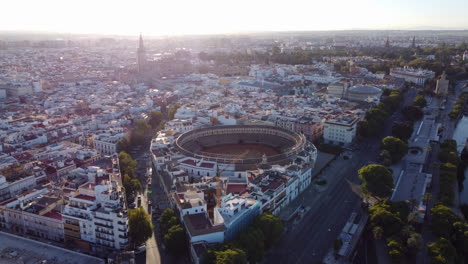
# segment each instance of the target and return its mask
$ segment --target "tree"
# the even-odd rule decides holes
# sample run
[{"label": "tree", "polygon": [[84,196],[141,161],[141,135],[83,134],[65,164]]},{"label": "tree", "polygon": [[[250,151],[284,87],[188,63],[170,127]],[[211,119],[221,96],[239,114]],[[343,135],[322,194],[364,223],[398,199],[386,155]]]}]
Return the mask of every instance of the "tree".
[{"label": "tree", "polygon": [[359,122],[358,121],[357,128],[357,134],[360,136],[364,137],[368,137],[369,135],[368,130],[369,132],[369,124],[367,120],[363,120]]},{"label": "tree", "polygon": [[458,217],[453,213],[449,207],[442,205],[438,205],[431,210],[432,219],[431,222],[431,229],[434,235],[441,237],[449,238],[453,233],[453,224],[458,221]]},{"label": "tree", "polygon": [[456,152],[452,151],[448,151],[447,149],[441,149],[441,150],[438,155],[439,160],[444,163],[450,163],[456,165],[458,165],[460,161],[460,160]]},{"label": "tree", "polygon": [[427,106],[427,102],[424,97],[425,96],[419,95],[414,98],[414,105],[419,106],[417,107],[423,108]]},{"label": "tree", "polygon": [[442,237],[438,239],[435,242],[428,245],[428,253],[429,255],[432,259],[434,263],[452,263],[453,260],[456,254],[455,248],[453,246],[450,242],[450,241],[445,238]]},{"label": "tree", "polygon": [[413,125],[410,123],[396,123],[392,128],[392,136],[396,137],[406,142],[411,136],[413,132]]},{"label": "tree", "polygon": [[413,122],[419,120],[423,117],[423,113],[421,109],[420,108],[416,106],[410,105],[411,106],[407,106],[402,109],[402,112],[406,119]]},{"label": "tree", "polygon": [[132,178],[133,178],[135,169],[137,165],[137,162],[127,153],[123,151],[122,150],[119,154],[119,163],[121,174],[124,175],[126,174]]},{"label": "tree", "polygon": [[407,240],[407,244],[409,249],[414,252],[418,251],[418,250],[421,246],[423,243],[423,241],[421,236],[419,233],[415,233],[415,232],[411,234]]},{"label": "tree", "polygon": [[162,113],[159,111],[153,111],[149,113],[148,123],[153,129],[159,126],[159,125],[163,119],[164,118]]},{"label": "tree", "polygon": [[168,250],[174,254],[182,253],[186,247],[184,246],[187,242],[186,241],[186,237],[185,232],[183,228],[180,224],[176,224],[169,228],[167,232],[164,236],[164,242],[167,247]]},{"label": "tree", "polygon": [[144,140],[150,136],[151,136],[151,126],[144,120],[137,120],[132,131],[130,133],[130,141],[133,143],[131,144],[140,145],[142,144],[146,141]]},{"label": "tree", "polygon": [[153,226],[151,223],[150,217],[145,211],[142,207],[134,209],[128,209],[129,229],[129,238],[132,246],[135,248],[141,245],[153,236]]},{"label": "tree", "polygon": [[239,239],[240,247],[246,252],[248,261],[251,263],[256,263],[261,261],[265,253],[264,242],[265,239],[263,233],[260,229],[251,227],[244,231],[240,234]]},{"label": "tree", "polygon": [[403,222],[400,215],[396,209],[392,206],[390,202],[386,201],[382,201],[375,204],[369,209],[370,220],[371,226],[375,237],[376,233],[380,233],[380,230],[376,227],[380,227],[382,230],[382,234],[378,234],[379,237],[383,236],[388,237],[396,234],[400,232],[403,226]]},{"label": "tree", "polygon": [[465,258],[468,257],[468,223],[459,221],[453,224],[454,230],[454,234],[452,238],[452,241],[456,249],[458,254],[465,257]]},{"label": "tree", "polygon": [[382,150],[380,153],[379,157],[381,162],[384,166],[388,166],[392,164],[392,158],[390,152],[387,150]]},{"label": "tree", "polygon": [[382,130],[389,115],[386,111],[380,108],[373,108],[366,113],[367,127],[367,132],[368,136],[374,136],[376,135]]},{"label": "tree", "polygon": [[359,177],[363,182],[361,186],[364,192],[364,193],[373,195],[380,198],[384,198],[388,197],[391,193],[394,185],[392,176],[390,171],[381,165],[372,164],[361,168],[358,172]]},{"label": "tree", "polygon": [[373,236],[375,240],[380,240],[382,238],[384,231],[382,227],[380,226],[375,226],[372,230]]},{"label": "tree", "polygon": [[141,190],[142,186],[139,180],[135,179],[133,179],[127,174],[125,174],[123,178],[123,185],[125,189],[127,195],[131,194],[134,195]]},{"label": "tree", "polygon": [[390,136],[386,137],[382,140],[381,149],[386,150],[390,153],[392,160],[393,163],[400,161],[403,156],[407,153],[408,149],[408,148],[407,144],[400,139],[393,137]]},{"label": "tree", "polygon": [[455,140],[451,139],[448,139],[444,141],[440,146],[441,149],[447,149],[449,151],[456,151],[457,149],[457,142]]},{"label": "tree", "polygon": [[135,193],[140,191],[142,189],[142,185],[140,181],[137,179],[132,179],[131,182],[132,189],[133,189]]},{"label": "tree", "polygon": [[163,211],[159,220],[159,226],[162,234],[166,234],[169,229],[174,225],[178,224],[179,221],[178,220],[173,210],[169,208],[168,208]]},{"label": "tree", "polygon": [[170,120],[174,119],[175,114],[180,107],[180,105],[178,104],[173,105],[169,110],[168,113],[168,120]]},{"label": "tree", "polygon": [[215,264],[243,264],[247,263],[246,254],[243,250],[237,248],[233,248],[231,249],[227,249],[223,251],[219,251],[215,252],[215,256],[216,256],[215,260]]},{"label": "tree", "polygon": [[263,213],[257,217],[255,222],[255,226],[262,231],[264,236],[264,241],[266,248],[269,248],[275,243],[279,240],[284,230],[284,226],[280,219],[273,215],[268,213]]},{"label": "tree", "polygon": [[119,151],[129,152],[130,150],[131,145],[129,141],[126,137],[125,137],[118,141],[117,150],[118,148],[118,152]]},{"label": "tree", "polygon": [[392,237],[388,239],[387,240],[387,247],[389,251],[389,255],[392,259],[395,262],[399,262],[403,256],[403,245],[402,245],[400,240],[396,237]]}]

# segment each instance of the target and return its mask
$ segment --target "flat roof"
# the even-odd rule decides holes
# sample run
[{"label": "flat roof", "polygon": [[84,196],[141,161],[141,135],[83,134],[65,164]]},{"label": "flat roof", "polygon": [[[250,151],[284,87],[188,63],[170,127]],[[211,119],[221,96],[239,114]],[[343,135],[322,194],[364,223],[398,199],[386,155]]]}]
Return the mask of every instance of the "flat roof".
[{"label": "flat roof", "polygon": [[91,264],[104,264],[105,260],[87,255],[62,248],[50,245],[29,239],[2,232],[0,232],[0,250],[0,256],[6,256],[10,257],[15,255],[22,258],[23,262],[22,263],[28,264],[39,263],[43,260],[47,260],[47,263],[76,264],[80,264],[84,263]]}]

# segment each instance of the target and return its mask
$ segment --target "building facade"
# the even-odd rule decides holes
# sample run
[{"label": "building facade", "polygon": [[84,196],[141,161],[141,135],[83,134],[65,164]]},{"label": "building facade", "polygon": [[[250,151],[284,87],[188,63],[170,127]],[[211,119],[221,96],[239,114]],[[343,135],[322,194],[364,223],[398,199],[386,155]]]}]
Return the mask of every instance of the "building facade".
[{"label": "building facade", "polygon": [[413,84],[420,85],[424,85],[429,79],[434,78],[435,74],[433,71],[421,69],[416,69],[405,67],[403,68],[392,68],[390,71],[390,75],[397,78],[401,78],[408,82],[415,83]]},{"label": "building facade", "polygon": [[328,143],[340,145],[347,145],[351,143],[354,139],[356,135],[357,128],[357,124],[360,118],[353,116],[341,116],[335,118],[329,119],[325,121],[323,137],[325,142]]},{"label": "building facade", "polygon": [[444,95],[448,93],[449,82],[450,81],[446,79],[446,77],[445,70],[441,76],[441,78],[437,80],[436,89],[436,94],[440,95]]}]

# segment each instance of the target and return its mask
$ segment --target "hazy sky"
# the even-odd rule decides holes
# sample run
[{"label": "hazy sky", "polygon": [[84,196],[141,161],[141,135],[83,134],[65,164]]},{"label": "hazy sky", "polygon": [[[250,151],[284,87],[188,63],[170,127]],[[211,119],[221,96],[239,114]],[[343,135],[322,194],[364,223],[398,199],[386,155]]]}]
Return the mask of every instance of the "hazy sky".
[{"label": "hazy sky", "polygon": [[429,28],[468,29],[468,0],[318,0],[229,0],[116,0],[6,0],[1,2],[0,30],[36,30],[79,33],[136,34],[141,32],[146,35],[225,33],[251,31],[320,30],[359,29],[404,29]]}]

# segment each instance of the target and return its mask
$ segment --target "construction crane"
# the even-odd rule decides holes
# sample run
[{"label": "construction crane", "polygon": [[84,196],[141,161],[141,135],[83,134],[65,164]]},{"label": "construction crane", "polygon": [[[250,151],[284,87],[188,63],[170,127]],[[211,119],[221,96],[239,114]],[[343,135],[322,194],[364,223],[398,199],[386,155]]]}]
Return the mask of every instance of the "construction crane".
[{"label": "construction crane", "polygon": [[216,180],[216,207],[218,207],[219,208],[221,204],[221,183],[220,176],[221,178],[221,173],[227,170],[228,167],[232,165],[237,163],[238,161],[243,159],[249,152],[248,150],[239,155],[233,161],[226,165],[224,167],[221,171],[217,165]]}]

